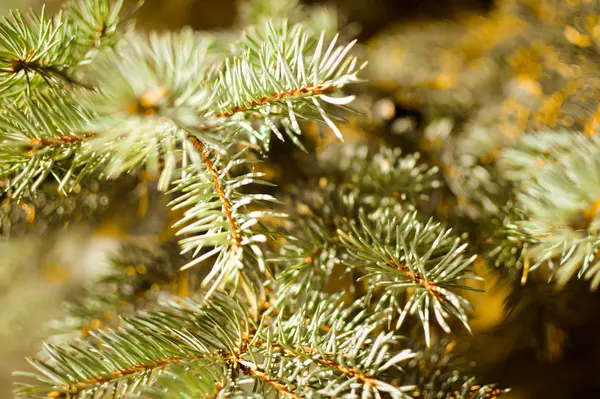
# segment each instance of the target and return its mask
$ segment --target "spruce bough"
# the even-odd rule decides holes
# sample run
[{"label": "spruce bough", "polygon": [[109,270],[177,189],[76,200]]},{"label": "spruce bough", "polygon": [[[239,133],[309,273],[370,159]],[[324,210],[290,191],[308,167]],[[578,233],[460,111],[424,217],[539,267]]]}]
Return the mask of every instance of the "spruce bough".
[{"label": "spruce bough", "polygon": [[[262,1],[242,10],[249,19],[241,31],[141,33],[124,16],[123,1],[81,0],[68,3],[58,15],[14,12],[0,22],[0,91],[3,103],[0,115],[0,171],[4,196],[14,202],[34,200],[41,187],[55,186],[57,196],[77,196],[90,178],[111,182],[125,175],[144,175],[172,199],[168,205],[179,218],[174,224],[181,254],[136,253],[126,249],[121,256],[142,259],[158,274],[139,273],[158,289],[186,275],[187,293],[156,298],[140,288],[134,315],[120,317],[114,328],[87,328],[83,337],[56,344],[45,344],[39,355],[29,360],[37,372],[22,374],[16,397],[77,398],[307,397],[492,398],[506,391],[491,385],[480,385],[453,362],[451,332],[469,328],[467,290],[477,290],[470,270],[475,257],[465,238],[418,210],[442,184],[437,169],[422,162],[417,154],[402,154],[396,150],[349,145],[315,166],[313,177],[291,194],[278,191],[260,169],[260,154],[268,154],[272,140],[290,141],[304,150],[303,125],[315,121],[343,140],[338,124],[354,96],[343,93],[348,85],[359,82],[364,63],[350,53],[356,43],[311,26],[311,8],[294,14],[299,21],[259,18]],[[70,308],[85,323],[115,305],[134,298],[124,287],[137,285],[118,271],[119,259],[114,259],[116,274]],[[179,268],[166,270],[167,257],[179,256]],[[351,278],[351,285],[341,286],[342,278]],[[300,7],[290,1],[289,10]]]}]

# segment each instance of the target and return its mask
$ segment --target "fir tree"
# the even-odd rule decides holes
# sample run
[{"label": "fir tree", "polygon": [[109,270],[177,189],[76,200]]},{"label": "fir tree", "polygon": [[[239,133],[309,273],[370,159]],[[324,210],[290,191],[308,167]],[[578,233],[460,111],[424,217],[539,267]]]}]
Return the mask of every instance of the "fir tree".
[{"label": "fir tree", "polygon": [[[2,235],[12,240],[27,233],[46,233],[50,227],[82,219],[98,220],[110,202],[118,202],[117,188],[139,178],[153,187],[168,213],[169,232],[149,243],[129,242],[112,258],[110,274],[94,281],[93,288],[65,304],[66,319],[30,361],[34,372],[20,372],[15,397],[65,398],[328,397],[455,398],[497,398],[509,389],[476,381],[472,363],[452,349],[469,339],[472,302],[482,288],[475,263],[495,265],[519,285],[527,283],[530,273],[550,286],[562,287],[575,278],[588,280],[592,290],[600,284],[598,217],[600,189],[599,147],[594,116],[578,131],[548,131],[504,136],[474,151],[481,130],[466,127],[464,136],[439,145],[450,134],[449,117],[468,113],[474,101],[463,85],[455,89],[449,77],[436,78],[433,91],[412,88],[434,107],[425,111],[425,156],[381,143],[343,143],[345,119],[362,120],[349,106],[362,91],[353,84],[365,81],[365,53],[339,25],[334,11],[287,1],[255,0],[241,5],[239,24],[227,31],[142,32],[134,27],[134,11],[117,0],[72,0],[58,14],[13,11],[0,22],[0,171],[4,200],[0,215]],[[300,157],[292,186],[277,185],[267,166],[283,147],[286,158]],[[580,48],[592,48],[598,35],[597,23],[587,34],[565,30],[566,41]],[[311,133],[315,126],[340,141],[315,152]],[[455,199],[458,210],[449,217],[441,211],[440,192]],[[506,7],[493,16],[501,29],[514,8]],[[538,125],[553,112],[539,109]],[[565,20],[579,20],[580,14],[565,12]],[[399,72],[407,87],[415,78]],[[489,83],[486,76],[477,75],[477,84]],[[506,48],[491,46],[503,55]]]}]

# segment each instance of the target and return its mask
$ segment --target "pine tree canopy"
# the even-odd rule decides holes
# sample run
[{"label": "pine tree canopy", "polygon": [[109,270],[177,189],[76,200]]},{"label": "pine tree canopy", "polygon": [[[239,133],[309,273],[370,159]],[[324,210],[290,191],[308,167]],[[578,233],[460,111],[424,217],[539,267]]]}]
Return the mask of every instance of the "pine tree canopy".
[{"label": "pine tree canopy", "polygon": [[[76,294],[64,299],[62,319],[40,329],[47,337],[24,371],[16,371],[15,398],[180,398],[293,398],[496,399],[511,388],[488,378],[471,358],[485,306],[481,305],[488,277],[503,279],[512,290],[504,305],[508,321],[528,312],[518,297],[533,286],[542,297],[527,300],[546,305],[578,283],[593,292],[600,284],[600,118],[590,86],[599,89],[600,5],[584,0],[554,7],[554,20],[532,5],[535,1],[501,0],[484,19],[430,29],[426,38],[409,28],[395,41],[360,42],[333,8],[278,0],[240,1],[235,25],[223,30],[146,30],[135,26],[138,5],[121,0],[70,0],[55,14],[43,8],[10,11],[0,22],[0,224],[6,256],[18,252],[25,236],[47,237],[84,219],[98,229],[105,217],[147,220],[160,215],[123,239],[103,271]],[[553,327],[531,327],[547,338],[544,354],[550,356],[562,351],[562,322],[538,316]],[[388,128],[388,136],[355,139],[355,132]],[[403,56],[384,48],[402,42]],[[133,196],[140,200],[134,213],[128,201]]]}]

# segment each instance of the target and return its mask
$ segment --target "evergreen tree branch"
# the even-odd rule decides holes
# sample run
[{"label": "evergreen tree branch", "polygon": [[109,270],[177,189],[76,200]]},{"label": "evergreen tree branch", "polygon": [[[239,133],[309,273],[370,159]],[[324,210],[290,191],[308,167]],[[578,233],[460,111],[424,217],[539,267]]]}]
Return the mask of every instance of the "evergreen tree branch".
[{"label": "evergreen tree branch", "polygon": [[[292,126],[294,141],[300,132],[297,118],[321,118],[331,124],[331,120],[319,104],[317,98],[338,104],[345,103],[324,95],[356,79],[356,59],[345,57],[350,47],[335,48],[333,42],[324,57],[312,53],[306,44],[308,37],[298,24],[289,35],[284,23],[284,29],[271,32],[264,42],[273,42],[275,47],[255,48],[249,43],[243,56],[222,60],[222,56],[209,53],[214,38],[185,30],[177,34],[157,34],[130,36],[94,60],[91,70],[85,77],[97,89],[77,92],[77,107],[88,116],[78,135],[91,140],[84,147],[82,157],[99,157],[107,160],[106,173],[110,178],[137,170],[144,164],[151,175],[160,174],[159,189],[166,190],[179,164],[199,162],[188,139],[188,132],[212,147],[224,147],[239,130],[248,128],[267,141],[267,130],[278,132],[276,125]],[[53,76],[61,76],[69,82],[74,82],[69,72],[69,64],[75,56],[67,51],[77,47],[65,39],[73,36],[66,20],[55,27],[52,22],[34,15],[35,26],[31,28],[21,16],[15,17],[15,26],[7,25],[11,30],[4,46],[26,55],[9,57],[7,69],[19,74],[30,84],[30,74],[42,74],[43,80]],[[87,26],[98,19],[110,19],[112,31],[117,29],[116,17],[121,3],[112,8],[98,3],[84,3],[80,9],[68,8],[76,22]],[[18,32],[28,30],[31,43],[27,43],[22,51],[11,41]],[[264,128],[255,129],[250,126],[259,114]],[[38,48],[37,35],[47,49],[29,52],[28,48]],[[280,65],[257,67],[261,61]],[[309,83],[305,74],[312,74],[316,83]],[[16,77],[4,85],[8,90]],[[319,46],[325,45],[322,36]],[[283,114],[277,109],[287,109]]]},{"label": "evergreen tree branch", "polygon": [[96,136],[94,134],[82,133],[80,137],[73,135],[66,135],[58,136],[51,138],[33,138],[28,140],[30,144],[22,146],[24,150],[31,153],[37,151],[43,150],[48,147],[64,146],[71,144],[80,144],[88,139],[92,139]]},{"label": "evergreen tree branch", "polygon": [[76,42],[76,46],[74,49],[74,56],[78,61],[79,65],[91,62],[94,56],[102,49],[114,46],[116,44],[121,23],[120,16],[124,4],[124,0],[80,0],[72,1],[63,6],[64,13]]},{"label": "evergreen tree branch", "polygon": [[226,195],[220,180],[220,174],[215,167],[203,143],[199,139],[192,135],[188,134],[188,138],[192,143],[194,147],[200,154],[209,174],[212,176],[215,190],[222,204],[222,208],[225,214],[231,230],[231,251],[236,252],[242,247],[242,238],[239,232],[239,227],[237,222],[233,216],[232,206]]},{"label": "evergreen tree branch", "polygon": [[11,19],[5,18],[0,22],[0,71],[2,75],[0,79],[0,93],[8,97],[22,97],[24,93],[30,93],[31,89],[45,82],[51,87],[57,82],[54,76],[70,79],[64,71],[65,65],[67,65],[71,54],[71,39],[61,14],[54,19],[46,19],[44,8],[39,16],[33,10],[26,16],[18,12],[12,13]]},{"label": "evergreen tree branch", "polygon": [[[349,306],[340,301],[338,294],[330,297],[322,296],[315,296],[313,301],[307,302],[288,317],[284,309],[271,324],[258,329],[257,335],[261,339],[252,341],[261,343],[262,355],[271,359],[264,362],[273,370],[279,370],[279,374],[286,377],[298,392],[310,391],[318,387],[321,394],[328,397],[344,397],[356,395],[378,395],[386,393],[395,398],[404,398],[409,396],[404,394],[415,388],[402,382],[401,373],[396,374],[391,370],[400,371],[397,365],[415,355],[409,351],[398,349],[396,337],[391,333],[376,332],[381,322],[367,312],[362,303],[354,302]],[[281,361],[276,361],[271,354],[281,350]],[[390,383],[396,377],[396,384]],[[312,366],[307,369],[308,361]],[[282,373],[281,369],[290,371]]]},{"label": "evergreen tree branch", "polygon": [[58,191],[67,192],[84,178],[99,168],[104,162],[104,158],[95,155],[83,156],[83,146],[92,135],[81,131],[89,115],[76,108],[69,98],[63,99],[39,96],[35,100],[25,99],[27,111],[22,110],[14,104],[5,103],[4,111],[0,115],[0,158],[2,162],[0,176],[8,181],[4,189],[14,197],[20,197],[27,191],[35,191],[47,176],[53,176],[59,184]]},{"label": "evergreen tree branch", "polygon": [[[223,57],[209,52],[214,42],[213,38],[186,30],[176,34],[154,34],[129,38],[116,46],[116,50],[94,61],[91,80],[100,88],[84,105],[96,116],[86,129],[98,135],[90,147],[90,152],[111,152],[108,174],[112,176],[137,168],[145,162],[151,171],[158,172],[157,160],[161,158],[169,160],[161,173],[160,188],[166,189],[176,159],[188,156],[191,148],[185,143],[189,133],[211,147],[226,147],[233,136],[242,131],[250,134],[251,141],[268,144],[272,132],[283,139],[276,125],[280,124],[286,128],[290,138],[298,144],[297,136],[301,134],[298,119],[321,119],[333,127],[333,123],[317,99],[340,105],[346,104],[352,98],[334,99],[325,94],[341,89],[345,84],[357,81],[356,75],[360,69],[355,58],[346,56],[351,46],[336,48],[333,41],[323,57],[324,36],[322,34],[316,50],[307,45],[308,37],[299,24],[289,32],[286,23],[279,29],[270,24],[266,27],[271,30],[265,38],[249,36],[236,47],[245,49],[242,54]],[[252,44],[259,39],[264,40],[264,47]],[[127,140],[127,145],[122,146],[122,140]]]},{"label": "evergreen tree branch", "polygon": [[[301,133],[298,120],[307,119],[324,121],[341,140],[341,134],[319,100],[342,106],[352,101],[353,97],[335,98],[328,96],[346,85],[358,81],[357,74],[365,65],[357,66],[357,59],[348,55],[355,42],[335,48],[337,37],[332,40],[324,54],[325,36],[324,31],[316,44],[300,24],[289,28],[287,21],[280,24],[269,22],[263,26],[249,29],[243,41],[237,45],[239,54],[226,59],[223,67],[213,88],[212,106],[206,116],[221,119],[220,124],[247,132],[252,142],[261,142],[268,148],[272,133],[282,140],[283,136],[277,127],[278,122],[282,124],[287,137],[299,145],[298,137]],[[259,127],[251,125],[253,120]]]},{"label": "evergreen tree branch", "polygon": [[309,96],[315,96],[330,93],[336,89],[334,86],[328,86],[323,82],[313,86],[303,86],[299,88],[296,88],[285,91],[273,93],[271,99],[267,96],[262,97],[257,100],[251,100],[250,104],[246,104],[239,106],[233,106],[231,110],[227,111],[222,111],[215,114],[216,118],[224,118],[233,116],[235,114],[251,111],[259,106],[272,104],[275,100],[285,100],[290,97],[298,96],[302,94]]},{"label": "evergreen tree branch", "polygon": [[[114,35],[119,25],[119,13],[123,4],[122,0],[115,2],[108,0],[85,0],[77,3],[70,2],[63,11],[53,18],[46,18],[45,8],[39,15],[31,10],[26,16],[17,11],[12,13],[10,19],[4,17],[0,24],[0,70],[3,74],[0,78],[0,91],[4,96],[22,99],[24,94],[29,95],[33,89],[63,90],[66,86],[92,88],[75,76],[75,70],[78,65],[91,61],[93,54],[89,54],[90,43],[77,42],[88,36],[90,42],[94,40],[93,46],[97,51],[104,46],[106,38]],[[94,29],[94,34],[88,31]]]},{"label": "evergreen tree branch", "polygon": [[[353,316],[356,305],[345,309],[335,297],[321,302],[316,309],[304,308],[288,316],[281,315],[269,322],[268,314],[264,315],[262,325],[257,329],[238,303],[226,296],[214,295],[209,303],[199,304],[188,300],[178,305],[174,303],[163,309],[137,318],[127,319],[125,327],[118,330],[100,330],[89,333],[101,342],[100,347],[81,340],[63,347],[47,346],[51,361],[32,360],[32,364],[42,373],[39,378],[43,385],[25,387],[18,390],[17,394],[29,397],[79,398],[92,394],[102,395],[110,390],[117,395],[156,392],[164,392],[160,375],[182,369],[192,371],[199,365],[208,364],[222,369],[222,365],[228,365],[232,372],[219,371],[204,373],[200,381],[191,379],[189,389],[215,387],[220,383],[225,387],[241,386],[247,381],[255,381],[259,386],[254,387],[265,394],[272,389],[287,397],[305,397],[312,392],[335,397],[362,391],[387,393],[396,398],[409,397],[403,393],[412,390],[413,386],[395,387],[380,378],[386,378],[385,372],[393,367],[413,356],[409,351],[401,351],[393,355],[389,353],[396,341],[391,334],[374,333],[377,324],[361,323],[369,320],[362,316]],[[303,375],[297,372],[309,360],[316,368]],[[320,334],[326,323],[329,327],[327,334]],[[360,387],[353,385],[354,381],[365,381]],[[178,392],[186,388],[169,385]],[[333,380],[341,384],[334,388]],[[236,377],[235,369],[242,373]]]},{"label": "evergreen tree branch", "polygon": [[244,391],[232,380],[230,371],[226,363],[218,359],[208,358],[194,361],[187,368],[180,365],[173,365],[156,379],[156,383],[152,386],[144,388],[140,398],[171,399],[208,398],[208,399],[229,398],[239,399],[246,398],[259,398],[259,395]]},{"label": "evergreen tree branch", "polygon": [[499,388],[496,384],[485,385],[478,383],[476,378],[463,375],[461,371],[465,366],[465,360],[452,353],[458,341],[450,341],[442,340],[431,347],[424,350],[418,350],[405,367],[407,376],[407,382],[413,383],[418,387],[413,393],[413,397],[428,399],[497,399],[511,390]]},{"label": "evergreen tree branch", "polygon": [[[344,255],[343,248],[340,244],[337,233],[313,215],[297,215],[306,219],[300,223],[294,223],[289,232],[290,237],[281,247],[277,256],[270,256],[269,263],[278,266],[282,269],[277,279],[279,283],[279,291],[283,297],[298,298],[309,289],[317,289],[325,287],[328,277]],[[294,236],[290,235],[295,231]]]},{"label": "evergreen tree branch", "polygon": [[277,279],[281,295],[293,298],[301,297],[303,292],[310,289],[323,289],[333,272],[334,267],[345,264],[349,257],[346,246],[340,241],[340,231],[350,234],[352,223],[360,223],[359,214],[361,208],[372,221],[384,220],[392,215],[403,215],[414,209],[414,204],[427,199],[432,189],[438,187],[440,183],[437,179],[437,169],[420,163],[418,154],[402,155],[399,150],[379,149],[373,150],[361,145],[345,145],[338,148],[331,148],[320,164],[321,169],[313,180],[305,187],[299,188],[291,199],[297,205],[289,213],[294,216],[286,230],[287,235],[296,238],[289,239],[281,246],[278,256],[272,256],[269,262],[282,268]]},{"label": "evergreen tree branch", "polygon": [[134,392],[142,386],[151,384],[157,373],[172,364],[184,365],[199,359],[218,355],[219,351],[234,352],[236,347],[242,340],[240,327],[235,321],[247,320],[241,308],[225,296],[212,299],[210,304],[202,305],[187,301],[178,306],[174,303],[160,311],[150,313],[145,317],[124,320],[126,324],[125,328],[118,330],[98,330],[90,332],[90,336],[98,340],[100,347],[89,341],[79,340],[65,347],[45,346],[51,360],[46,361],[32,359],[31,363],[43,374],[38,377],[45,385],[26,387],[18,390],[16,394],[34,397],[73,398],[113,391],[117,395]]},{"label": "evergreen tree branch", "polygon": [[[90,333],[100,344],[80,340],[67,345],[46,347],[52,360],[31,360],[41,374],[36,376],[42,384],[20,388],[16,394],[28,397],[80,398],[112,392],[115,396],[130,395],[161,399],[167,397],[185,397],[186,391],[209,397],[229,392],[235,397],[249,395],[249,390],[263,396],[273,391],[284,397],[298,398],[316,395],[347,398],[364,395],[388,395],[393,398],[407,399],[420,390],[411,382],[416,378],[440,380],[444,389],[455,388],[461,374],[440,374],[437,369],[428,370],[410,361],[418,355],[402,346],[401,339],[392,333],[381,332],[382,319],[368,311],[363,300],[347,306],[338,297],[318,295],[290,314],[284,309],[272,308],[261,314],[261,323],[257,326],[245,311],[243,305],[224,295],[215,293],[208,302],[195,302],[191,300],[178,300],[158,310],[125,320],[125,327],[115,330],[97,330]],[[487,387],[475,388],[465,384],[469,392],[489,393]],[[487,398],[465,394],[464,398]]]},{"label": "evergreen tree branch", "polygon": [[296,391],[285,384],[282,383],[265,372],[261,370],[257,365],[251,362],[241,359],[236,359],[236,363],[240,368],[244,372],[249,375],[254,377],[260,381],[273,387],[277,392],[281,393],[284,397],[288,397],[294,399],[300,398]]},{"label": "evergreen tree branch", "polygon": [[[352,258],[348,262],[351,266],[366,268],[366,273],[361,279],[369,280],[369,286],[378,303],[377,308],[384,310],[390,309],[399,313],[395,328],[400,327],[408,314],[417,314],[424,328],[426,344],[430,346],[430,311],[432,310],[440,327],[446,332],[450,333],[450,327],[445,320],[451,315],[455,317],[469,330],[466,311],[470,309],[469,302],[451,290],[456,289],[476,289],[457,283],[462,279],[479,280],[477,276],[465,275],[464,271],[474,262],[475,256],[464,260],[463,254],[468,244],[461,244],[459,238],[450,236],[451,231],[430,220],[424,224],[417,220],[417,213],[410,213],[398,223],[390,214],[391,223],[386,222],[373,224],[363,219],[360,226],[353,226],[350,234],[340,231],[340,240],[347,246]],[[407,295],[406,302],[402,301],[399,294],[410,289],[412,293]],[[378,289],[384,290],[382,294],[377,295]]]},{"label": "evergreen tree branch", "polygon": [[171,203],[172,209],[185,209],[183,218],[174,225],[181,228],[177,233],[188,236],[180,241],[184,252],[193,251],[194,259],[182,268],[186,269],[213,258],[211,269],[203,284],[210,286],[206,295],[210,295],[215,289],[231,285],[235,288],[240,283],[249,296],[262,296],[249,293],[255,290],[261,291],[262,284],[255,273],[266,273],[263,252],[259,246],[267,240],[268,232],[260,230],[259,220],[267,218],[278,218],[285,215],[264,209],[264,204],[277,201],[272,196],[265,194],[248,194],[241,192],[244,187],[250,185],[270,185],[261,179],[262,173],[247,171],[250,164],[243,151],[224,161],[219,153],[210,154],[208,148],[196,137],[189,135],[189,140],[200,153],[203,163],[190,166],[188,170],[189,175],[178,182],[173,190],[182,194]]},{"label": "evergreen tree branch", "polygon": [[[588,138],[564,132],[559,132],[552,134],[535,135],[524,139],[512,149],[506,151],[506,174],[516,170],[516,176],[522,176],[523,182],[517,189],[517,198],[519,207],[522,211],[521,218],[513,221],[520,235],[525,238],[524,243],[529,241],[527,262],[532,262],[528,270],[534,270],[543,265],[548,266],[555,274],[558,283],[563,286],[574,275],[591,280],[591,287],[595,290],[600,284],[600,264],[597,256],[600,243],[598,211],[600,207],[600,164],[598,160],[600,153],[600,142],[596,137]],[[538,167],[527,169],[526,166],[535,163]],[[510,167],[520,163],[525,167]],[[539,144],[532,143],[537,139]]]}]

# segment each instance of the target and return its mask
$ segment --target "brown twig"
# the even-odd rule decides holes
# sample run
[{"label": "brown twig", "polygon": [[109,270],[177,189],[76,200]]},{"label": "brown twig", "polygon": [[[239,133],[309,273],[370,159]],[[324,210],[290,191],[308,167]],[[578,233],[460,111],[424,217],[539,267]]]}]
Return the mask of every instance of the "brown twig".
[{"label": "brown twig", "polygon": [[26,73],[32,72],[43,77],[49,77],[56,76],[68,83],[72,85],[81,87],[92,90],[92,87],[76,80],[70,76],[64,71],[58,67],[53,65],[49,65],[48,60],[41,61],[28,59],[16,58],[12,60],[8,69],[2,69],[7,74],[16,74],[22,71]]},{"label": "brown twig", "polygon": [[[313,357],[318,353],[315,349],[308,347],[303,349],[304,353],[300,353],[283,347],[283,346],[276,344],[272,344],[273,348],[281,351],[291,356],[298,358],[303,357],[307,357],[316,362],[332,369],[351,378],[355,378],[363,383],[366,383],[372,386],[376,386],[376,380],[371,377],[360,372],[352,368],[349,368],[334,361],[322,358],[317,358]],[[261,344],[266,345],[266,341],[262,341]],[[335,355],[334,353],[330,353],[331,356]]]},{"label": "brown twig", "polygon": [[206,166],[208,171],[212,177],[215,190],[221,201],[223,210],[225,214],[231,230],[231,243],[232,245],[231,250],[235,252],[242,246],[242,238],[240,234],[237,220],[234,218],[231,204],[224,190],[219,177],[219,173],[209,156],[204,143],[196,137],[188,133],[188,138],[194,147],[200,154]]},{"label": "brown twig", "polygon": [[393,258],[389,257],[388,259],[393,267],[401,272],[408,278],[425,289],[442,302],[446,300],[443,295],[440,291],[440,288],[438,284],[425,278],[425,277],[418,272],[412,272],[407,266],[402,264],[398,264]]},{"label": "brown twig", "polygon": [[156,360],[152,363],[144,364],[137,364],[125,369],[114,371],[107,375],[85,380],[73,385],[65,386],[59,391],[53,391],[46,394],[50,398],[60,398],[75,397],[81,392],[98,384],[104,384],[121,378],[130,376],[137,373],[154,370],[163,367],[173,364],[177,364],[185,360],[194,360],[210,356],[205,354],[198,355],[183,357],[171,357],[164,359],[160,359]]},{"label": "brown twig", "polygon": [[282,383],[276,379],[271,377],[265,372],[259,369],[257,365],[251,362],[241,359],[235,359],[235,363],[239,365],[240,369],[249,375],[255,376],[261,381],[271,386],[281,393],[293,399],[298,399],[300,398],[293,389]]},{"label": "brown twig", "polygon": [[[335,370],[340,373],[345,375],[351,378],[355,378],[363,383],[366,383],[372,386],[376,386],[376,380],[371,377],[360,372],[352,368],[349,368],[334,361],[322,358],[315,358],[318,352],[314,348],[308,347],[302,348],[302,352],[291,350],[275,343],[271,343],[271,348],[282,352],[290,356],[297,358],[309,358],[317,363]],[[267,346],[267,341],[261,339],[257,339],[254,344],[256,346]],[[325,352],[326,355],[335,356],[335,353],[329,353]]]},{"label": "brown twig", "polygon": [[377,386],[376,380],[369,376],[361,373],[353,368],[349,368],[331,360],[320,358],[311,358],[315,361],[320,364],[333,369],[351,378],[355,378],[363,383],[372,386]]},{"label": "brown twig", "polygon": [[233,106],[231,110],[219,112],[214,115],[218,118],[229,117],[237,113],[248,111],[258,106],[268,104],[276,100],[281,100],[285,98],[305,94],[317,95],[329,93],[335,90],[336,86],[323,82],[314,86],[303,86],[305,87],[291,89],[287,91],[277,92],[274,93],[270,96],[264,96],[257,100],[253,100],[247,104]]},{"label": "brown twig", "polygon": [[58,146],[68,144],[78,144],[83,142],[87,139],[92,139],[96,137],[96,135],[92,133],[85,133],[80,136],[66,135],[49,138],[37,138],[29,139],[27,144],[24,144],[22,147],[28,152],[34,152],[41,149],[49,147]]}]

